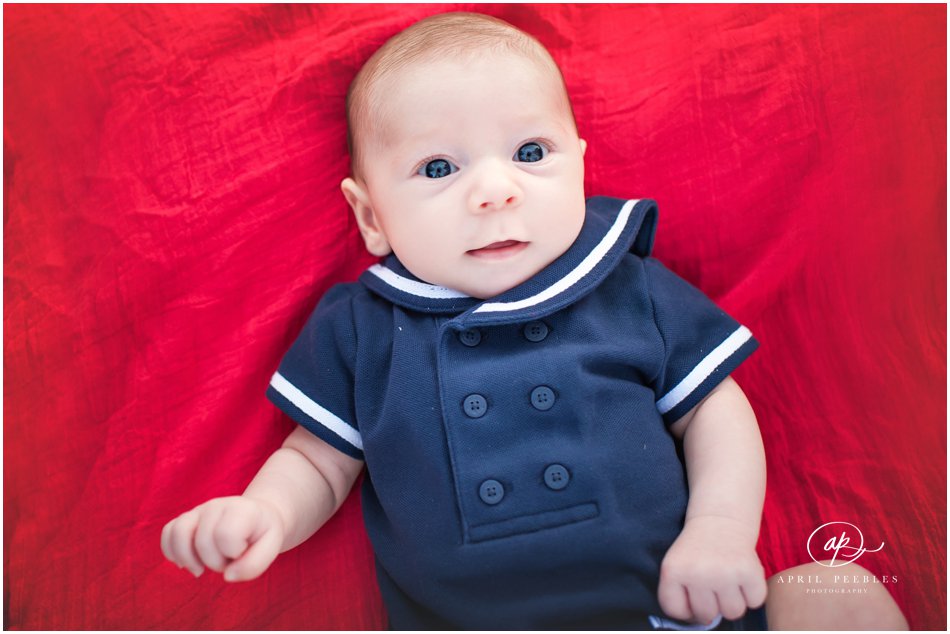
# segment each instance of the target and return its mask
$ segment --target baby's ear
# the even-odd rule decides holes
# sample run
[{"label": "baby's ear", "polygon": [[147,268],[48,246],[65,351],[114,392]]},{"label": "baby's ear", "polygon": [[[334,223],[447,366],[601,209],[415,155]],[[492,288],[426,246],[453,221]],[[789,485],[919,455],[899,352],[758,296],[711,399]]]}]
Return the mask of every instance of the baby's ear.
[{"label": "baby's ear", "polygon": [[376,215],[366,188],[352,178],[347,177],[341,183],[341,189],[354,214],[368,252],[376,256],[384,256],[391,253],[391,248]]},{"label": "baby's ear", "polygon": [[579,139],[582,156],[582,157],[585,155],[587,147],[587,141],[583,139]]}]

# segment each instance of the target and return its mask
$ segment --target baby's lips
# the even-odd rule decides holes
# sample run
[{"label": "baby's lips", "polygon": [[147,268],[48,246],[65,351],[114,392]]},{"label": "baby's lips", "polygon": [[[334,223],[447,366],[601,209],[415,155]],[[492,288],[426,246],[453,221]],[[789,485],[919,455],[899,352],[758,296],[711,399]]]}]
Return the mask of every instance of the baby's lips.
[{"label": "baby's lips", "polygon": [[491,252],[513,247],[517,247],[526,243],[518,240],[510,239],[511,240],[497,241],[475,249],[469,250],[468,253],[471,254]]},{"label": "baby's lips", "polygon": [[490,249],[495,249],[502,248],[515,245],[520,243],[520,241],[514,240],[506,240],[504,241],[495,242],[485,246],[477,250]]}]

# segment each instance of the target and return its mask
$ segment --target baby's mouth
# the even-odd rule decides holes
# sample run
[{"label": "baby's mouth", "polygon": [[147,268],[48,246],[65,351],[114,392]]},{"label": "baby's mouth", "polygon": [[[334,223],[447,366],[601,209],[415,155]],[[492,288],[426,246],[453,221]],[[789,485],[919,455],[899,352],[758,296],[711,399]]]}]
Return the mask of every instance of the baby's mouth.
[{"label": "baby's mouth", "polygon": [[529,243],[515,240],[506,240],[504,241],[495,242],[480,248],[467,251],[467,254],[482,259],[501,259],[515,255],[527,247]]}]

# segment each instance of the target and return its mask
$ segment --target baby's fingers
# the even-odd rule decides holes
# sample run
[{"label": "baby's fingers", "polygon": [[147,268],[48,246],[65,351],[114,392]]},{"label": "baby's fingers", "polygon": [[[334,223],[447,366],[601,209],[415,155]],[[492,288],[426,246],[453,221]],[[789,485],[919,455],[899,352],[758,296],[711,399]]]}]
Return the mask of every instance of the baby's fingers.
[{"label": "baby's fingers", "polygon": [[204,569],[194,548],[194,537],[198,524],[198,514],[192,511],[184,514],[167,524],[162,530],[161,543],[163,554],[171,561],[180,567],[185,567],[196,577],[201,575]]},{"label": "baby's fingers", "polygon": [[212,535],[217,551],[224,557],[223,570],[230,562],[242,556],[254,540],[256,534],[261,533],[263,529],[263,519],[262,514],[258,506],[244,501],[225,507],[218,519]]},{"label": "baby's fingers", "polygon": [[224,556],[218,549],[216,533],[224,528],[224,524],[220,521],[224,511],[223,505],[214,503],[204,505],[200,521],[195,532],[194,543],[194,548],[201,562],[206,566],[214,571],[221,572],[227,562]]},{"label": "baby's fingers", "polygon": [[688,587],[687,591],[690,609],[692,616],[691,620],[706,625],[711,623],[719,614],[717,598],[715,594],[710,590],[703,588]]},{"label": "baby's fingers", "polygon": [[685,587],[679,583],[667,579],[661,576],[658,592],[658,599],[660,606],[665,614],[676,619],[683,620],[687,620],[691,618],[692,614],[690,610],[687,594]]},{"label": "baby's fingers", "polygon": [[746,604],[751,608],[757,608],[761,606],[765,603],[767,596],[767,584],[764,575],[760,574],[754,577],[752,581],[742,584],[741,591],[745,599]]},{"label": "baby's fingers", "polygon": [[739,586],[733,586],[729,587],[724,587],[716,590],[716,595],[719,607],[719,612],[724,618],[732,620],[740,618],[746,612],[746,601]]},{"label": "baby's fingers", "polygon": [[247,549],[242,556],[229,564],[224,570],[224,580],[229,581],[245,581],[253,579],[259,576],[265,571],[278,555],[283,541],[282,532],[275,524],[265,530]]}]

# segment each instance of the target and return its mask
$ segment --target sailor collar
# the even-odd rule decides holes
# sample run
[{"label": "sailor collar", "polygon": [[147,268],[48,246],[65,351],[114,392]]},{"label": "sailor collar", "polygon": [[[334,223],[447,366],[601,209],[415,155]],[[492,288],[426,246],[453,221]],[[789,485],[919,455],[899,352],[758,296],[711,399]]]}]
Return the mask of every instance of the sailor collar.
[{"label": "sailor collar", "polygon": [[449,288],[429,284],[420,280],[407,270],[394,254],[367,269],[358,280],[376,294],[403,308],[435,315],[454,315],[462,327],[520,322],[539,318],[557,311],[575,302],[593,290],[615,267],[628,251],[645,258],[652,250],[657,220],[657,204],[651,199],[623,200],[605,197],[592,197],[587,200],[585,219],[578,237],[567,251],[530,279],[511,289],[489,299],[477,299]]}]

